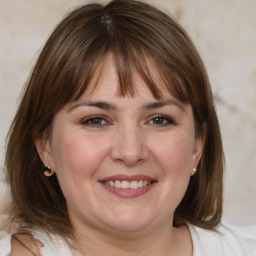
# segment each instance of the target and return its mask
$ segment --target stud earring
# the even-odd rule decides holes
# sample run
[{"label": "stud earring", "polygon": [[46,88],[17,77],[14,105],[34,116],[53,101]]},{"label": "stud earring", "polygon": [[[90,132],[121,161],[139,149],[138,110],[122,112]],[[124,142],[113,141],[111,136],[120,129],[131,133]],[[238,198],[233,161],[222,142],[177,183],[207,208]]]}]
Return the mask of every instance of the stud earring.
[{"label": "stud earring", "polygon": [[196,168],[193,168],[193,171],[196,172]]},{"label": "stud earring", "polygon": [[44,175],[48,177],[52,176],[54,172],[52,171],[50,166],[46,166],[48,167],[45,167]]}]

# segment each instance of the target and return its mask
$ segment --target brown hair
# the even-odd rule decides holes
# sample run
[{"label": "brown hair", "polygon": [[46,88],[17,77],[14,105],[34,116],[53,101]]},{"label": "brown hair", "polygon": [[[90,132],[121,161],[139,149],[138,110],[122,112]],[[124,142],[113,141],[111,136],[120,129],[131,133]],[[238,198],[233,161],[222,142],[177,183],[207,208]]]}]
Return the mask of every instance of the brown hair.
[{"label": "brown hair", "polygon": [[142,77],[156,99],[161,98],[161,90],[154,81],[150,72],[148,61],[152,60],[161,78],[172,95],[182,102],[191,104],[196,125],[197,136],[202,136],[204,126],[206,130],[204,148],[197,172],[191,179],[184,198],[176,210],[173,223],[177,225],[187,221],[195,225],[206,228],[213,228],[220,222],[222,210],[223,151],[220,131],[207,74],[200,56],[186,33],[175,20],[159,10],[143,2],[128,0],[114,0],[104,6],[99,4],[91,4],[83,6],[70,13],[56,28],[45,44],[23,93],[20,105],[9,132],[6,156],[7,178],[10,185],[13,200],[11,220],[16,221],[20,219],[31,225],[36,225],[51,232],[68,235],[72,233],[65,200],[55,175],[47,179],[43,174],[44,168],[34,144],[34,139],[51,135],[51,126],[55,115],[64,105],[79,98],[86,89],[98,67],[102,64],[107,54],[111,52],[117,69],[119,80],[119,93],[121,97],[127,95],[134,95],[132,76],[134,70]]}]

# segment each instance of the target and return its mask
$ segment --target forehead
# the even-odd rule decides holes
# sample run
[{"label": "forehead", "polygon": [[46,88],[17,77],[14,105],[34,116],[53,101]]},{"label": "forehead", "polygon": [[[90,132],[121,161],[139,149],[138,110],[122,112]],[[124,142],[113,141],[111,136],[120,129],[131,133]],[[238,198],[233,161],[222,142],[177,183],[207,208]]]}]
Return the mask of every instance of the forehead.
[{"label": "forehead", "polygon": [[[122,76],[122,71],[120,75],[120,73],[116,63],[112,54],[108,54],[97,69],[93,75],[92,79],[87,88],[81,97],[103,97],[109,96],[128,97],[132,98],[133,96],[150,97],[156,99],[163,99],[167,97],[173,97],[160,75],[153,60],[151,59],[147,59],[147,65],[148,71],[152,80],[151,87],[153,86],[158,93],[158,98],[149,86],[135,67],[132,67],[128,83]],[[121,86],[120,82],[124,82]]]},{"label": "forehead", "polygon": [[118,109],[124,105],[129,108],[138,107],[144,109],[149,109],[160,108],[164,106],[174,106],[183,112],[186,112],[187,107],[190,107],[189,104],[185,104],[177,100],[167,89],[159,77],[159,76],[153,64],[151,67],[153,69],[149,71],[153,74],[155,83],[161,91],[161,99],[156,99],[151,91],[148,87],[145,82],[139,74],[135,70],[132,74],[132,76],[134,91],[134,95],[120,95],[119,92],[120,86],[119,82],[118,73],[111,55],[109,55],[95,74],[92,81],[79,99],[75,102],[71,103],[70,110],[80,106],[91,106],[112,110]]}]

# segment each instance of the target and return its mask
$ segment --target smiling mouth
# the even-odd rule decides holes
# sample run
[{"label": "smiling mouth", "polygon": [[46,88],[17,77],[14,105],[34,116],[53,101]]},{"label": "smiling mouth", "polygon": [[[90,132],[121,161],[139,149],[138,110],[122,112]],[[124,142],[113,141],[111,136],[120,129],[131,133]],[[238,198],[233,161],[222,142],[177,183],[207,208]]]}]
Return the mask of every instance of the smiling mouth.
[{"label": "smiling mouth", "polygon": [[123,180],[109,180],[107,181],[101,181],[104,185],[115,188],[124,189],[136,189],[146,187],[151,185],[154,181],[142,180],[135,180],[131,181]]},{"label": "smiling mouth", "polygon": [[157,179],[144,175],[139,174],[137,175],[133,175],[117,174],[119,175],[115,175],[111,176],[98,180],[103,186],[106,190],[114,194],[119,197],[124,198],[134,198],[142,195],[153,189],[154,185],[158,182]]}]

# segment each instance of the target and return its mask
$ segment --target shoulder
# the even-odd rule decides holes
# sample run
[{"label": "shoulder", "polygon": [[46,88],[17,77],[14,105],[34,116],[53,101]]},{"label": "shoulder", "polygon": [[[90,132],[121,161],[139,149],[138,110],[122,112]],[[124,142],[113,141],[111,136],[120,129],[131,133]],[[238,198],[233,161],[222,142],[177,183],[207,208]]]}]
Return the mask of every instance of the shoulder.
[{"label": "shoulder", "polygon": [[10,255],[11,249],[11,235],[5,235],[5,237],[0,240],[0,255],[2,256],[6,256]]},{"label": "shoulder", "polygon": [[197,227],[190,225],[188,225],[191,232],[193,242],[197,243],[196,247],[200,246],[201,255],[207,255],[211,256],[212,255],[242,256],[251,256],[253,255],[249,248],[249,246],[238,231],[233,227],[229,225],[221,223],[216,228],[216,230],[209,230]]},{"label": "shoulder", "polygon": [[239,227],[238,229],[244,239],[245,239],[252,251],[254,256],[256,256],[256,225],[249,225],[251,226]]},{"label": "shoulder", "polygon": [[9,234],[0,241],[0,256],[31,256],[35,255],[46,256],[54,256],[58,255],[57,251],[55,246],[51,240],[50,236],[43,231],[35,230],[29,230],[25,233],[20,233],[14,232]]},{"label": "shoulder", "polygon": [[34,238],[31,234],[14,234],[11,239],[11,251],[10,256],[34,256],[32,255],[40,256],[40,247],[43,247],[43,245],[39,240]]}]

